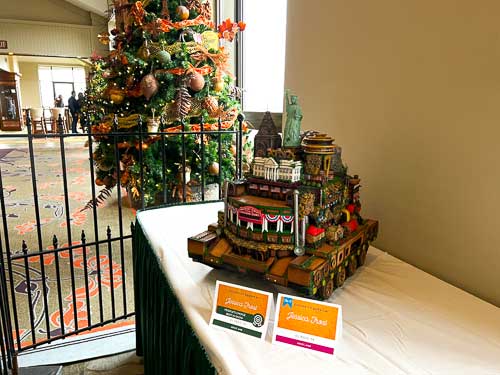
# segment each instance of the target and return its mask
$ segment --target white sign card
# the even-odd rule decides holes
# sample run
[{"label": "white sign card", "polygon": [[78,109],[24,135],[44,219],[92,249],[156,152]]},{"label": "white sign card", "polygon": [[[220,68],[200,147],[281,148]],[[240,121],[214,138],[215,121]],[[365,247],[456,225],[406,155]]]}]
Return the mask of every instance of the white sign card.
[{"label": "white sign card", "polygon": [[269,320],[271,304],[273,297],[272,293],[262,291],[241,286],[220,281],[217,280],[210,325],[238,332],[264,340],[266,335]]},{"label": "white sign card", "polygon": [[283,345],[294,346],[309,351],[314,351],[333,356],[337,347],[342,334],[342,306],[321,301],[317,301],[279,293],[277,301],[272,342],[278,344]]}]

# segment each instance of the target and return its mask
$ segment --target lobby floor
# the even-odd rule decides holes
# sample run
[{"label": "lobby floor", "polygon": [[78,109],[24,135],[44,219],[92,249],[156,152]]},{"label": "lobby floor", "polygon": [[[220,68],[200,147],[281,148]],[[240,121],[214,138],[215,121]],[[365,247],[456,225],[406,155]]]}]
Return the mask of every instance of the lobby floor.
[{"label": "lobby floor", "polygon": [[136,356],[134,351],[116,355],[93,360],[64,366],[62,374],[65,375],[96,375],[100,374],[115,375],[144,375],[144,370],[142,362],[142,358]]}]

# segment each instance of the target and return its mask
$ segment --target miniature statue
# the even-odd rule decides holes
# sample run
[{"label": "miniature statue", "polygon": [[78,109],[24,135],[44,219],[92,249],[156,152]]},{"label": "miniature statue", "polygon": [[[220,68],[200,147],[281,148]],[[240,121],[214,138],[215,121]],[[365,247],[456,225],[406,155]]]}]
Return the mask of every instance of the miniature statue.
[{"label": "miniature statue", "polygon": [[284,132],[284,136],[283,147],[299,147],[301,142],[300,141],[300,137],[301,121],[303,117],[301,108],[298,104],[298,97],[295,95],[289,95],[289,90],[285,90],[285,95],[286,109],[287,115]]}]

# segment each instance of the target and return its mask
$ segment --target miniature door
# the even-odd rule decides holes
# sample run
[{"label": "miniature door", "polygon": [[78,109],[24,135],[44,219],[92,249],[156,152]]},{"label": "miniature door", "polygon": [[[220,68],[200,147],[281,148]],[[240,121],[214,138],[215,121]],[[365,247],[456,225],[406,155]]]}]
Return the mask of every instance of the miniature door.
[{"label": "miniature door", "polygon": [[19,75],[16,73],[11,73],[0,69],[0,130],[12,130],[17,131],[22,130],[22,117],[19,84]]}]

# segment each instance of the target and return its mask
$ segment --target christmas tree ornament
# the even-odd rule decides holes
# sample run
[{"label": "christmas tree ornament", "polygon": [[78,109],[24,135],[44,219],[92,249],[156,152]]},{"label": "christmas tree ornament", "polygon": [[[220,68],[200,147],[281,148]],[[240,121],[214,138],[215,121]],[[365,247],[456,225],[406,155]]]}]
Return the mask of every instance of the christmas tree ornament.
[{"label": "christmas tree ornament", "polygon": [[203,108],[205,108],[208,112],[211,117],[216,117],[217,114],[219,109],[218,99],[212,96],[209,96],[203,100]]},{"label": "christmas tree ornament", "polygon": [[202,90],[205,85],[205,80],[202,74],[199,73],[195,71],[189,75],[189,79],[188,84],[189,86],[192,90],[197,92]]},{"label": "christmas tree ornament", "polygon": [[171,56],[169,52],[164,50],[162,50],[157,53],[155,57],[163,64],[168,64],[170,61],[171,63]]},{"label": "christmas tree ornament", "polygon": [[155,133],[158,131],[159,123],[155,118],[155,110],[153,107],[152,112],[152,118],[149,118],[147,122],[147,129],[148,133]]},{"label": "christmas tree ornament", "polygon": [[175,97],[175,102],[173,107],[175,114],[177,118],[182,118],[186,117],[189,113],[191,109],[191,97],[186,87],[182,85],[177,91]]},{"label": "christmas tree ornament", "polygon": [[110,41],[110,36],[108,32],[104,32],[99,34],[98,35],[98,39],[101,44],[105,45],[109,45]]},{"label": "christmas tree ornament", "polygon": [[153,74],[148,74],[142,78],[140,86],[141,88],[142,93],[146,98],[148,100],[157,93],[157,92],[159,88],[159,84]]},{"label": "christmas tree ornament", "polygon": [[213,176],[219,174],[219,163],[217,162],[212,162],[208,167],[208,173]]},{"label": "christmas tree ornament", "polygon": [[117,88],[112,88],[114,89],[109,90],[109,98],[113,103],[118,105],[122,103],[125,98],[125,91]]},{"label": "christmas tree ornament", "polygon": [[200,0],[186,0],[185,3],[186,3],[186,7],[190,10],[192,10],[199,14],[201,14],[203,8]]},{"label": "christmas tree ornament", "polygon": [[221,92],[224,88],[224,83],[223,79],[219,78],[214,78],[213,83],[213,87],[214,91],[219,92]]},{"label": "christmas tree ornament", "polygon": [[176,13],[179,18],[183,21],[183,20],[187,20],[189,17],[189,10],[186,6],[180,5],[179,5],[176,10]]},{"label": "christmas tree ornament", "polygon": [[170,20],[170,15],[168,7],[168,1],[166,0],[162,0],[162,6],[161,17],[162,15],[163,19]]},{"label": "christmas tree ornament", "polygon": [[200,15],[204,17],[205,19],[210,20],[212,19],[212,11],[211,2],[209,1],[207,1],[202,4],[202,8],[200,14]]},{"label": "christmas tree ornament", "polygon": [[235,144],[231,145],[230,150],[230,151],[233,156],[237,156],[236,155],[237,150],[235,145],[233,145]]},{"label": "christmas tree ornament", "polygon": [[[142,145],[142,150],[145,151],[149,148],[149,145],[147,143],[143,142]],[[135,146],[136,150],[139,150],[140,148],[140,144],[138,143],[137,142]]]},{"label": "christmas tree ornament", "polygon": [[151,53],[146,43],[139,48],[137,55],[140,59],[147,61],[145,60],[148,60],[151,54]]},{"label": "christmas tree ornament", "polygon": [[116,185],[116,181],[114,177],[110,175],[109,175],[105,177],[104,178],[102,181],[104,185],[108,188],[110,188]]},{"label": "christmas tree ornament", "polygon": [[147,129],[148,133],[154,133],[158,132],[159,122],[155,119],[153,118],[149,118],[147,122]]},{"label": "christmas tree ornament", "polygon": [[127,77],[126,83],[126,87],[128,88],[132,88],[135,84],[135,77],[133,75],[129,75],[131,76]]}]

